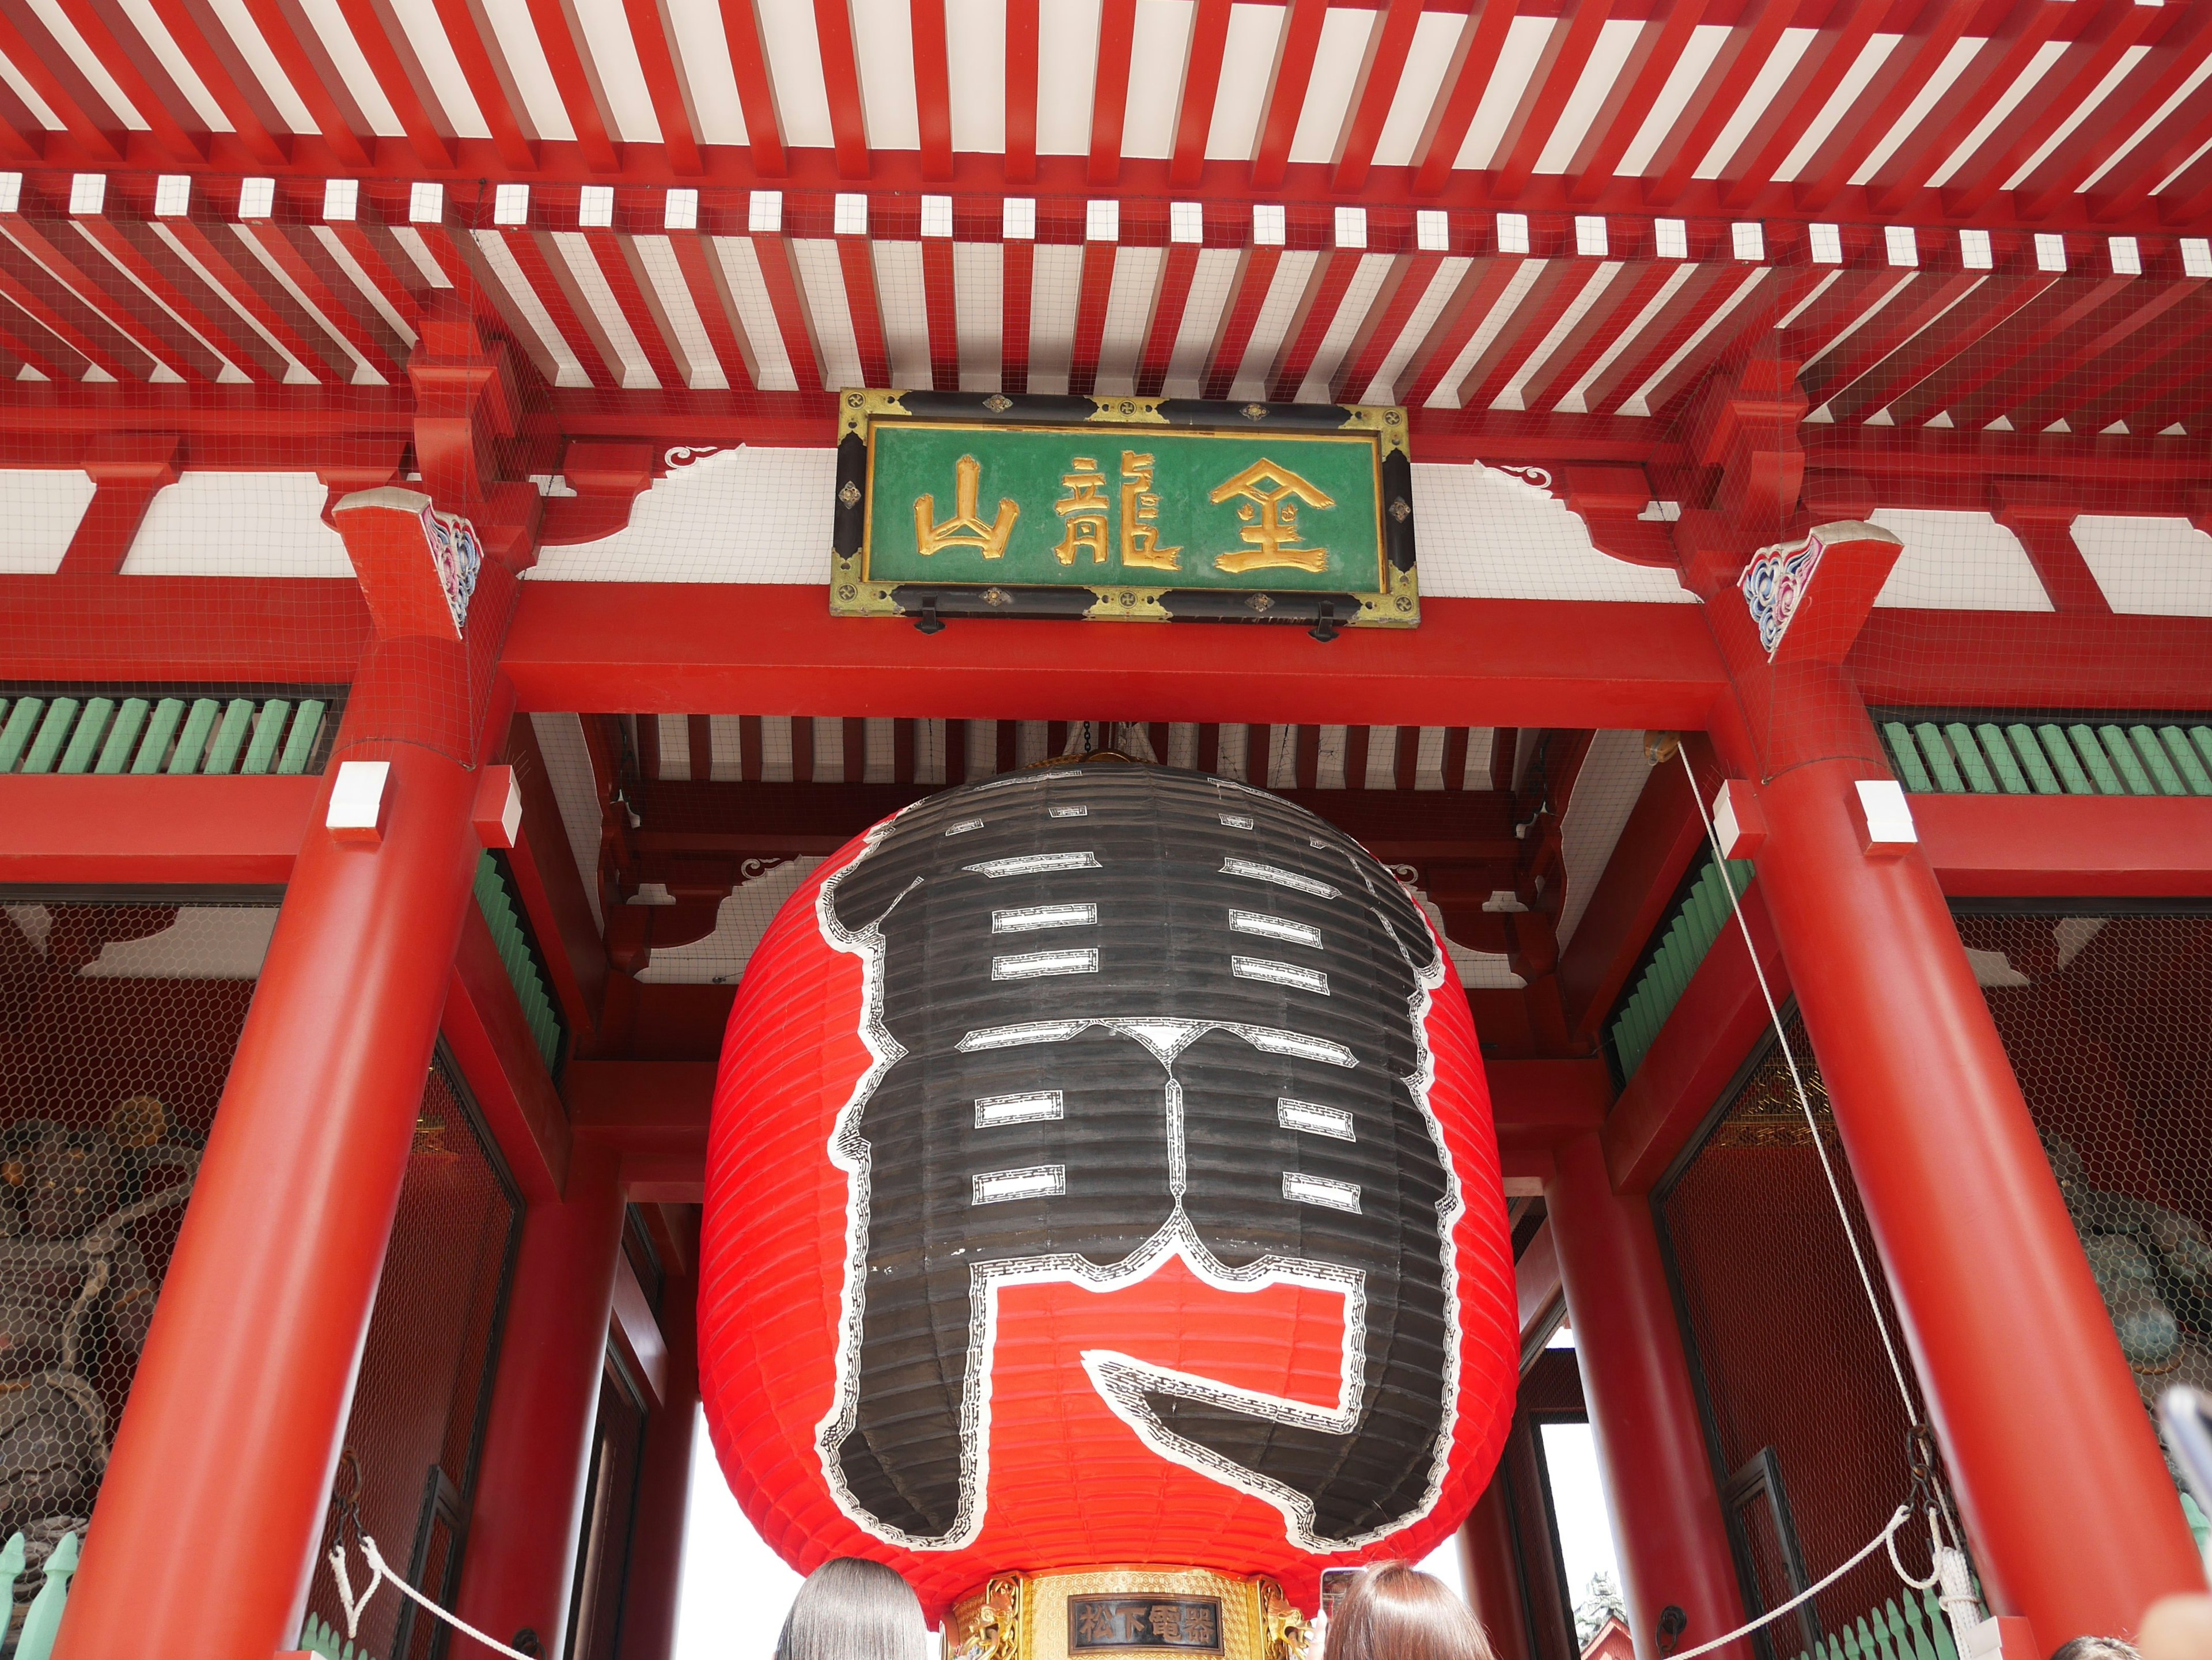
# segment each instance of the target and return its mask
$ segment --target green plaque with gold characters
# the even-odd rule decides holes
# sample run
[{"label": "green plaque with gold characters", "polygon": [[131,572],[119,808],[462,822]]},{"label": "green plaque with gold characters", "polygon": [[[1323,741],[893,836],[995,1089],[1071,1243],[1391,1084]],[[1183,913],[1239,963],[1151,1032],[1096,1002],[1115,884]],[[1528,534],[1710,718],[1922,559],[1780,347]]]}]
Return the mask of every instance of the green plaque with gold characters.
[{"label": "green plaque with gold characters", "polygon": [[1298,623],[1326,640],[1342,626],[1413,628],[1419,619],[1406,412],[1401,408],[848,389],[842,394],[831,598],[834,616],[905,617],[932,633],[947,618],[993,617]]}]

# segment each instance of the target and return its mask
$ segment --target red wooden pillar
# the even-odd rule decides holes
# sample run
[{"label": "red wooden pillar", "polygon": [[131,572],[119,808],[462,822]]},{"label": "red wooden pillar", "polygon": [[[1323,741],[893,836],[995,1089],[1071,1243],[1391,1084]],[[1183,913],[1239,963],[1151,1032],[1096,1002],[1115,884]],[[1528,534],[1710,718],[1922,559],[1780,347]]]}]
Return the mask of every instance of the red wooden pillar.
[{"label": "red wooden pillar", "polygon": [[1534,1660],[1522,1587],[1522,1566],[1513,1533],[1507,1475],[1502,1464],[1457,1535],[1468,1602],[1488,1635],[1494,1660]]},{"label": "red wooden pillar", "polygon": [[[1680,1606],[1689,1620],[1674,1648],[1694,1648],[1738,1627],[1745,1616],[1715,1480],[1647,1198],[1613,1192],[1600,1140],[1593,1133],[1561,1146],[1545,1195],[1577,1347],[1577,1361],[1620,1551],[1622,1589],[1639,1660],[1658,1660],[1658,1621],[1667,1606]],[[1727,1660],[1746,1647],[1740,1643],[1719,1652]]]},{"label": "red wooden pillar", "polygon": [[[579,1142],[573,1154],[563,1201],[530,1207],[508,1302],[499,1368],[479,1468],[457,1610],[471,1625],[517,1648],[519,1633],[532,1632],[544,1655],[562,1654],[608,1330],[624,1209],[617,1155],[589,1142]],[[484,1653],[477,1644],[456,1637],[457,1654]]]},{"label": "red wooden pillar", "polygon": [[2031,1117],[1933,872],[1916,849],[1894,857],[1869,857],[1851,809],[1857,780],[1887,776],[1863,713],[1858,758],[1810,760],[1778,773],[1762,789],[1769,831],[1758,875],[1996,1611],[2027,1615],[2045,1652],[2079,1635],[2130,1635],[2153,1599],[2204,1584],[2174,1489]]},{"label": "red wooden pillar", "polygon": [[[295,1638],[338,1447],[480,848],[471,824],[482,748],[496,702],[443,695],[449,685],[486,689],[514,596],[512,576],[491,569],[478,590],[469,641],[381,637],[362,661],[329,772],[357,759],[387,763],[380,842],[342,845],[317,818],[300,852],[198,1173],[96,1507],[57,1651],[62,1660],[102,1660],[141,1651],[161,1633],[208,1660],[265,1660]],[[412,513],[380,503],[339,518],[350,550],[365,535],[396,551],[423,532]]]},{"label": "red wooden pillar", "polygon": [[696,1276],[689,1274],[665,1278],[659,1319],[667,1349],[664,1399],[648,1420],[638,1493],[618,1660],[669,1660],[674,1644],[698,1402],[696,1342]]}]

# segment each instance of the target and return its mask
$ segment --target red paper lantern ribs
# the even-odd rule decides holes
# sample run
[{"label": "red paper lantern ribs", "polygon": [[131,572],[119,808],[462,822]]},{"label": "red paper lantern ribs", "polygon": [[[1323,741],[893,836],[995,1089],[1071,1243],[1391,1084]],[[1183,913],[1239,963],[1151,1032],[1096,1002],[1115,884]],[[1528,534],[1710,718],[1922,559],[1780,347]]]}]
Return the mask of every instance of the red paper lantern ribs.
[{"label": "red paper lantern ribs", "polygon": [[747,967],[720,1060],[708,1163],[700,1316],[701,1389],[722,1465],[754,1525],[799,1570],[843,1554],[890,1561],[936,1609],[994,1572],[1151,1561],[1274,1576],[1310,1607],[1323,1566],[1427,1552],[1457,1527],[1489,1478],[1511,1412],[1519,1353],[1512,1267],[1487,1091],[1464,994],[1438,938],[1391,873],[1342,833],[1278,797],[1216,777],[1096,760],[945,791],[884,822],[823,864],[779,913]]}]

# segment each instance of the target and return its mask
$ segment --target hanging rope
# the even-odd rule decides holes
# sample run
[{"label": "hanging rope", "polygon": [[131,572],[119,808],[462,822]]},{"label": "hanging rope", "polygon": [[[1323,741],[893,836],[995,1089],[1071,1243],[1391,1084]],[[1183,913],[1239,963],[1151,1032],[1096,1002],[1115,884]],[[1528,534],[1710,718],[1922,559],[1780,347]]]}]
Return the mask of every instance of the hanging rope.
[{"label": "hanging rope", "polygon": [[1885,1528],[1856,1554],[1817,1583],[1771,1610],[1736,1629],[1692,1649],[1672,1653],[1668,1660],[1692,1660],[1758,1630],[1789,1613],[1844,1577],[1877,1551],[1888,1545],[1893,1565],[1896,1561],[1893,1542],[1895,1534],[1911,1517],[1908,1506],[1899,1505]]},{"label": "hanging rope", "polygon": [[390,1570],[371,1535],[359,1534],[359,1543],[372,1575],[357,1599],[352,1595],[342,1538],[333,1545],[328,1558],[337,1584],[340,1602],[346,1617],[348,1642],[356,1638],[359,1618],[380,1585],[386,1583],[435,1617],[509,1660],[539,1660],[496,1640],[418,1592],[404,1577]]}]

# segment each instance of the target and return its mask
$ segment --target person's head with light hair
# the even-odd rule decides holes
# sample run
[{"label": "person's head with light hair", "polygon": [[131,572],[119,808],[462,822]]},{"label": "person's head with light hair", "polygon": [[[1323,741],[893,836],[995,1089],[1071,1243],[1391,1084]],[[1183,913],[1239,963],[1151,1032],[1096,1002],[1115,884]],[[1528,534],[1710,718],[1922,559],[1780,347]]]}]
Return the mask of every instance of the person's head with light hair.
[{"label": "person's head with light hair", "polygon": [[1328,1620],[1323,1660],[1492,1660],[1492,1652],[1482,1627],[1465,1602],[1438,1578],[1396,1560],[1375,1566],[1355,1579]]},{"label": "person's head with light hair", "polygon": [[802,1584],[785,1622],[775,1651],[775,1660],[926,1660],[928,1633],[915,1592],[898,1573],[880,1563],[857,1558],[836,1558],[820,1566]]}]

